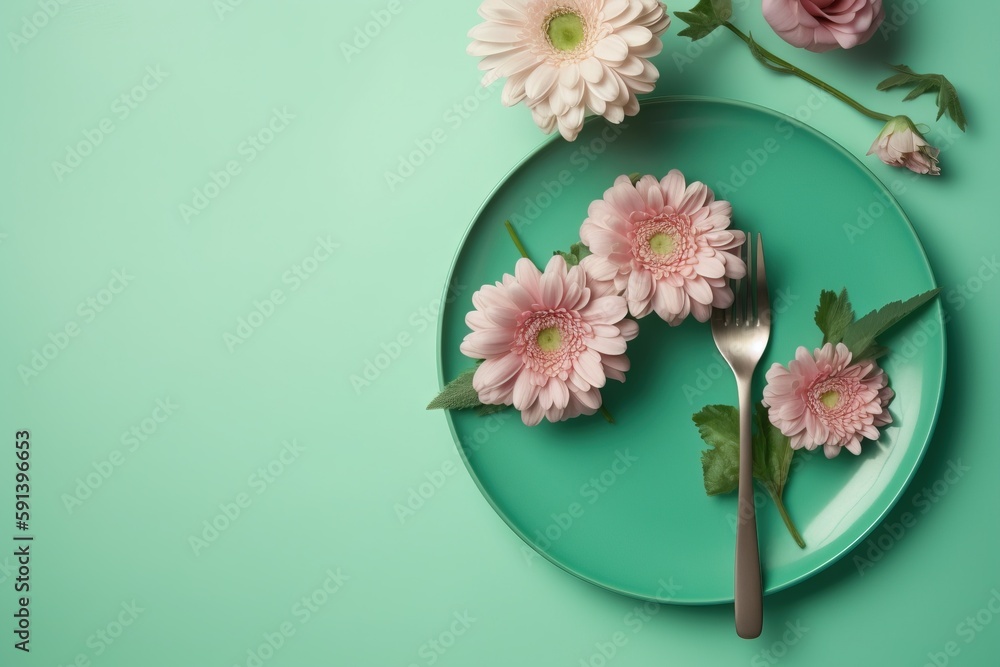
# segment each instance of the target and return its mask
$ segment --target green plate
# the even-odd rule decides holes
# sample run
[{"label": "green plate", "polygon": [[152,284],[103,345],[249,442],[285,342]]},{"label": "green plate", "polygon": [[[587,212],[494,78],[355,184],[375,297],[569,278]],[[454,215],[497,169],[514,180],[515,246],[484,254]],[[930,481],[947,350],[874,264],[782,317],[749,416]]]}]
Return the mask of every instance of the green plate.
[{"label": "green plate", "polygon": [[[701,180],[734,206],[734,227],[763,234],[775,313],[770,344],[758,370],[757,397],[766,367],[792,359],[796,346],[818,347],[822,337],[812,319],[820,290],[847,287],[858,314],[937,286],[914,230],[888,191],[857,159],[814,129],[767,109],[736,102],[696,98],[669,98],[643,102],[641,114],[617,127],[592,118],[573,144],[557,138],[543,145],[508,174],[476,216],[456,257],[440,322],[440,375],[446,382],[474,363],[459,352],[473,290],[512,271],[518,255],[504,228],[504,219],[513,220],[533,261],[542,267],[553,251],[574,243],[588,207],[623,172],[662,175],[676,167],[690,180]],[[492,507],[525,542],[524,559],[540,563],[542,556],[587,581],[636,598],[676,603],[705,604],[732,601],[736,496],[706,497],[699,458],[704,447],[690,416],[706,404],[736,404],[735,380],[714,346],[709,326],[690,320],[672,329],[653,315],[641,320],[640,336],[628,346],[632,367],[624,384],[608,381],[603,400],[618,422],[613,425],[596,416],[526,428],[513,408],[489,419],[468,411],[448,413],[452,430],[469,470]],[[945,364],[942,308],[935,302],[883,340],[893,351],[883,364],[898,395],[890,407],[894,420],[878,442],[865,442],[863,454],[826,459],[820,451],[797,454],[784,499],[808,546],[801,550],[792,540],[771,502],[758,494],[759,539],[766,592],[781,590],[827,567],[860,542],[885,516],[906,488],[928,445],[940,405]]]}]

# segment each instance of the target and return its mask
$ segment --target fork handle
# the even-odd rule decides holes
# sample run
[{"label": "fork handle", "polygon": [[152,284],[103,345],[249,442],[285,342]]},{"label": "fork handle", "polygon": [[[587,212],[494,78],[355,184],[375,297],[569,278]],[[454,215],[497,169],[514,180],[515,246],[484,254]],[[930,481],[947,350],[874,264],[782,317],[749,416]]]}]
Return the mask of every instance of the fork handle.
[{"label": "fork handle", "polygon": [[751,428],[752,412],[750,379],[738,382],[740,433],[740,458],[738,496],[738,513],[735,564],[735,621],[737,633],[740,637],[748,639],[756,638],[761,634],[763,617],[762,587],[752,473],[752,437]]}]

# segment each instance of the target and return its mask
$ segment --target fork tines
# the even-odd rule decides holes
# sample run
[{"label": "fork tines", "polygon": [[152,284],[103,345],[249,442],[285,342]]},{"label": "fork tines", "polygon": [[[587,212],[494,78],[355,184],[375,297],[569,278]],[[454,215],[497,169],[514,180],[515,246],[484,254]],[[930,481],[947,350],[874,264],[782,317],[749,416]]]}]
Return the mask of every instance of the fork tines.
[{"label": "fork tines", "polygon": [[[767,326],[770,322],[770,309],[762,240],[759,232],[756,237],[756,253],[753,252],[752,234],[747,233],[745,242],[740,250],[740,257],[745,262],[747,270],[745,279],[734,279],[733,284],[734,301],[731,308],[714,310],[713,317],[728,325],[745,326],[758,324]],[[756,280],[750,280],[756,271]]]}]

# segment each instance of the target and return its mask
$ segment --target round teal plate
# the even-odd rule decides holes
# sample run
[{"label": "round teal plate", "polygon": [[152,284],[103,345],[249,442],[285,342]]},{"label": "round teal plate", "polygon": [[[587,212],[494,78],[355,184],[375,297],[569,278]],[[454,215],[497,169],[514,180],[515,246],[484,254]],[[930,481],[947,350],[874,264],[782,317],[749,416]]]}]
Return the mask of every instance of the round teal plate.
[{"label": "round teal plate", "polygon": [[[858,315],[935,287],[935,281],[915,232],[890,194],[860,162],[826,137],[792,119],[759,107],[722,100],[670,98],[644,102],[640,114],[616,127],[592,118],[573,144],[558,138],[543,145],[508,174],[479,212],[457,254],[449,285],[451,298],[440,317],[440,374],[448,381],[474,363],[459,352],[473,290],[512,271],[518,255],[502,224],[509,219],[515,224],[530,255],[542,267],[553,251],[575,243],[589,203],[601,196],[618,175],[636,172],[662,177],[672,167],[709,185],[720,199],[732,201],[734,227],[763,234],[774,315],[770,345],[757,371],[758,398],[765,368],[792,359],[797,346],[818,347],[823,337],[812,320],[821,289],[847,289]],[[617,423],[609,424],[600,415],[526,428],[513,408],[488,418],[469,411],[448,413],[453,432],[469,470],[494,509],[524,541],[525,560],[547,559],[585,580],[630,596],[666,602],[700,604],[732,601],[736,497],[705,495],[700,458],[704,445],[690,417],[707,404],[736,404],[735,380],[715,348],[709,326],[692,320],[672,329],[653,315],[641,320],[639,337],[628,346],[632,367],[623,385],[611,380],[602,395]],[[820,451],[797,453],[784,497],[808,547],[802,550],[793,542],[771,501],[759,493],[757,507],[765,591],[781,590],[823,569],[857,545],[882,519],[905,490],[928,445],[940,405],[945,364],[942,309],[935,302],[879,340],[893,351],[883,362],[897,395],[890,408],[894,421],[878,442],[864,442],[863,454],[826,459]]]}]

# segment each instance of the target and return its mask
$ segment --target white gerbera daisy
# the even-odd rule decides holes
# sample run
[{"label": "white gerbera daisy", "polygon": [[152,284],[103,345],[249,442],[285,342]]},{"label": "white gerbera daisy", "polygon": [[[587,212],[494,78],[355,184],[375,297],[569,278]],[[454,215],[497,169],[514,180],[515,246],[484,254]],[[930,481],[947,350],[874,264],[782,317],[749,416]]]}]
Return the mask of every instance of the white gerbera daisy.
[{"label": "white gerbera daisy", "polygon": [[487,72],[483,80],[484,86],[501,77],[507,77],[501,100],[508,107],[525,100],[536,122],[547,133],[558,127],[563,137],[571,142],[578,136],[587,109],[617,124],[638,112],[639,104],[635,94],[651,92],[660,73],[648,60],[662,50],[661,36],[671,23],[665,5],[657,0],[483,0],[478,13],[486,20],[468,32],[473,41],[466,50],[470,55],[482,57],[479,67]]}]

